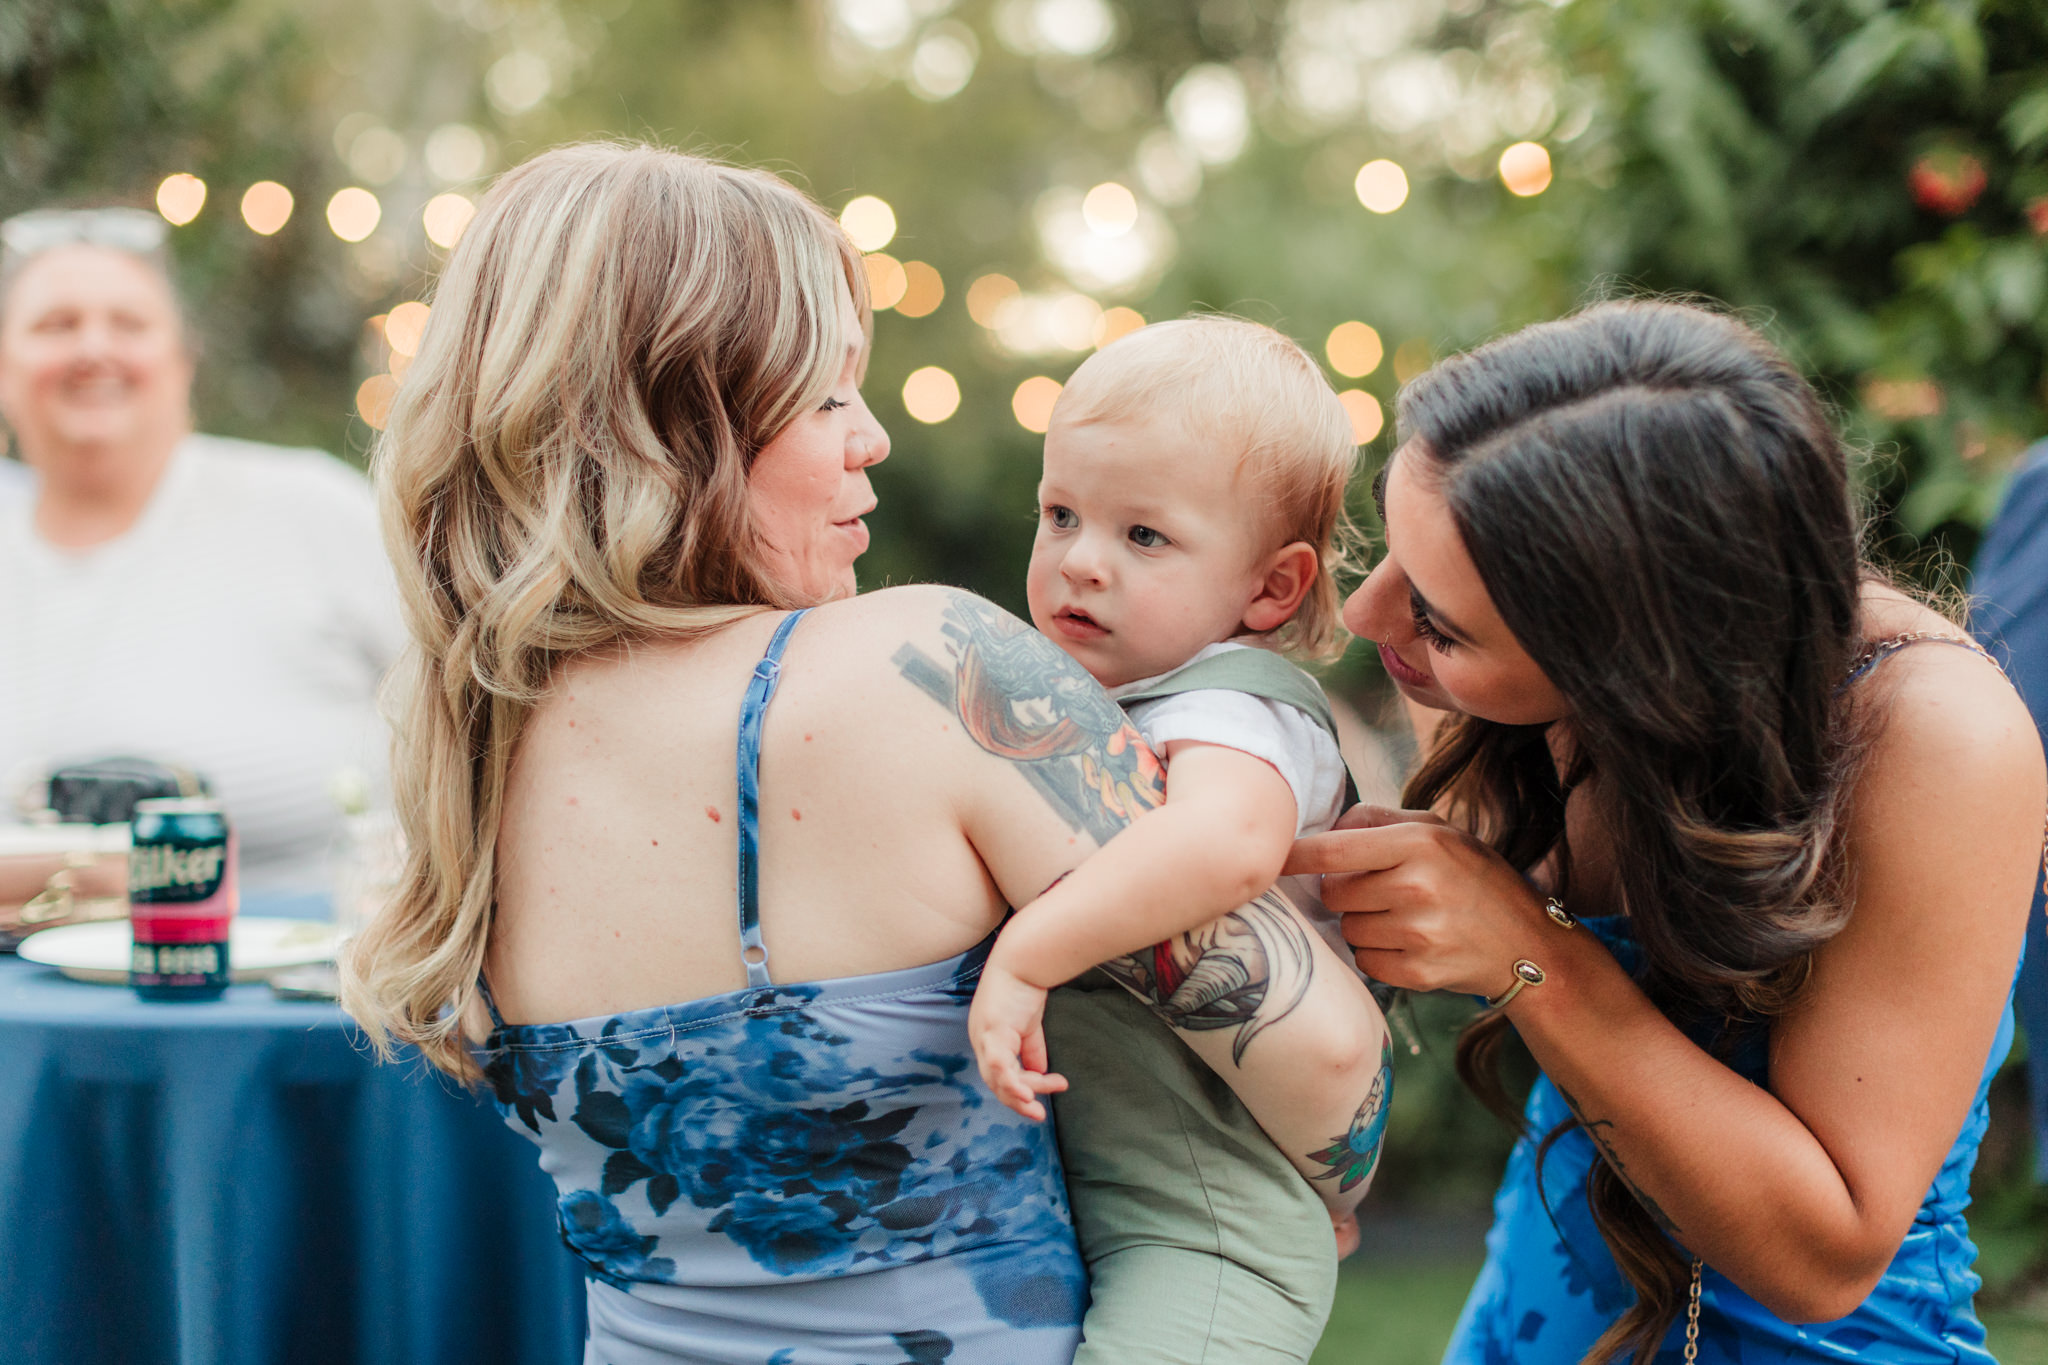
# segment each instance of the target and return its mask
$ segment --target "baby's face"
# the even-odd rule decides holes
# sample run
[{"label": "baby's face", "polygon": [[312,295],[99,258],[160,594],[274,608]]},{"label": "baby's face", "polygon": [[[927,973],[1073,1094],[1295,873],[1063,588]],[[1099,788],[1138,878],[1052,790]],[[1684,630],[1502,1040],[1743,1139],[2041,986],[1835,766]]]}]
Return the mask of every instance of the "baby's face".
[{"label": "baby's face", "polygon": [[1046,440],[1037,532],[1026,583],[1032,623],[1108,687],[1173,670],[1203,647],[1238,634],[1244,614],[1264,579],[1262,516],[1239,481],[1234,454],[1182,431],[1178,422],[1153,420],[1054,426]]}]

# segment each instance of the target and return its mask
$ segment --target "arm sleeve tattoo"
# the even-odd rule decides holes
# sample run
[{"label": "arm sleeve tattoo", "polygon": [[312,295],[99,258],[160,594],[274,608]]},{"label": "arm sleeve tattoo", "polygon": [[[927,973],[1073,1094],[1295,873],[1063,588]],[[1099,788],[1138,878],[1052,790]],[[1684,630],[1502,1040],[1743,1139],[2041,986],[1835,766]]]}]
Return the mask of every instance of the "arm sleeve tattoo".
[{"label": "arm sleeve tattoo", "polygon": [[[1165,802],[1164,770],[1120,709],[1074,661],[1017,619],[981,599],[956,593],[944,611],[948,660],[938,660],[913,645],[905,644],[892,659],[904,678],[955,714],[981,749],[1014,765],[1068,825],[1104,844],[1140,815]],[[1281,895],[1272,892],[1192,933],[1102,966],[1107,974],[1153,1008],[1170,1026],[1187,1031],[1235,1030],[1231,1054],[1238,1063],[1252,1038],[1293,1009],[1307,992],[1314,962],[1306,929]]]}]

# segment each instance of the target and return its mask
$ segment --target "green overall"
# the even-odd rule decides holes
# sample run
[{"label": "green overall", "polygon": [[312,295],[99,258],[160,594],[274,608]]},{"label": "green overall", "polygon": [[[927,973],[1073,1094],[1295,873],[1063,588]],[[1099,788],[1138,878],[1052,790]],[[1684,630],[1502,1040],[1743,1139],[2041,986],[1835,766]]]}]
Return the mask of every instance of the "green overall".
[{"label": "green overall", "polygon": [[[1092,971],[1051,993],[1045,1021],[1051,1063],[1072,1085],[1052,1100],[1080,1248],[1089,1272],[1092,1299],[1074,1365],[1300,1365],[1315,1349],[1330,1310],[1337,1274],[1333,1231],[1325,1206],[1221,1078],[1189,1050],[1148,1008],[1100,972]],[[1318,683],[1294,665],[1267,650],[1241,648],[1191,664],[1141,693],[1119,699],[1126,706],[1188,691],[1222,688],[1292,705],[1336,735],[1330,709]]]}]

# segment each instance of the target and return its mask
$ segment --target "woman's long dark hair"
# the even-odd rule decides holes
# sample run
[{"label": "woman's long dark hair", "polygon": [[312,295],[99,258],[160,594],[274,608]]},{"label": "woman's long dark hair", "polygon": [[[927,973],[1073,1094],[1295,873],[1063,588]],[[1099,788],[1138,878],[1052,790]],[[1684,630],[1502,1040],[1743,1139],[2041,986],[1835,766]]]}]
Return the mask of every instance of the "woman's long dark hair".
[{"label": "woman's long dark hair", "polygon": [[[1730,1039],[1782,1013],[1806,979],[1814,951],[1841,929],[1849,912],[1842,853],[1847,803],[1864,743],[1845,712],[1839,688],[1858,651],[1859,535],[1844,450],[1816,393],[1782,355],[1742,323],[1694,306],[1642,301],[1598,305],[1566,320],[1531,327],[1443,363],[1403,389],[1398,408],[1403,461],[1441,494],[1502,620],[1567,701],[1568,763],[1562,774],[1543,727],[1516,727],[1465,716],[1452,723],[1403,796],[1409,808],[1449,807],[1525,872],[1546,864],[1561,888],[1569,885],[1565,800],[1575,787],[1610,842],[1621,901],[1645,956],[1639,982],[1670,1018]],[[1588,1193],[1596,1222],[1638,1299],[1585,1356],[1590,1363],[1624,1352],[1647,1362],[1685,1301],[1690,1266],[1614,1171],[1596,1161]],[[1496,1110],[1512,1115],[1496,1070],[1507,1021],[1488,1014],[1460,1038],[1459,1073]]]}]

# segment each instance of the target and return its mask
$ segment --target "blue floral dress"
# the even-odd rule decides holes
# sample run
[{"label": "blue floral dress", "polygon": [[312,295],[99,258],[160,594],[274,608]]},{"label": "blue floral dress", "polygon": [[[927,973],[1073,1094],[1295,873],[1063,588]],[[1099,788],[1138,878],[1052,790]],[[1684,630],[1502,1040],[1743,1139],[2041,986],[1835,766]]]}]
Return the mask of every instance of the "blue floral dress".
[{"label": "blue floral dress", "polygon": [[496,1025],[482,1049],[485,1072],[507,1122],[539,1143],[541,1164],[556,1181],[562,1237],[587,1268],[589,1304],[588,1365],[1067,1365],[1088,1299],[1051,1125],[1017,1119],[980,1083],[965,1031],[968,1006],[992,938],[953,959],[893,972],[793,985],[770,982],[757,911],[758,733],[796,612],[780,625],[746,695],[740,732],[740,915],[750,983],[744,989],[683,1004],[555,1024]]},{"label": "blue floral dress", "polygon": [[[1588,1347],[1635,1299],[1592,1219],[1586,1196],[1595,1150],[1584,1130],[1574,1127],[1549,1148],[1538,1179],[1534,1152],[1542,1137],[1573,1116],[1548,1078],[1540,1075],[1524,1110],[1528,1135],[1515,1145],[1496,1199],[1487,1256],[1445,1355],[1446,1365],[1578,1365]],[[1972,1269],[1977,1253],[1965,1221],[1971,1170],[1988,1121],[1988,1089],[2012,1044],[2014,1019],[2009,997],[1971,1109],[1888,1271],[1865,1302],[1836,1322],[1795,1326],[1780,1319],[1709,1267],[1703,1274],[1698,1359],[1708,1365],[1784,1365],[1855,1360],[1952,1365],[1994,1365],[1971,1301],[1982,1282]],[[1600,937],[1632,974],[1642,966],[1642,955],[1624,918],[1581,918],[1580,923]],[[1756,1034],[1730,1059],[1733,1069],[1758,1085],[1768,1085],[1768,1039]],[[1683,1359],[1683,1318],[1670,1329],[1655,1358],[1657,1365],[1676,1365]],[[1885,641],[1849,678],[1851,683],[1910,640]]]}]

